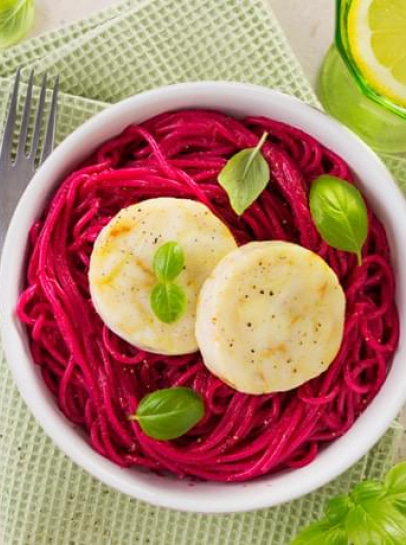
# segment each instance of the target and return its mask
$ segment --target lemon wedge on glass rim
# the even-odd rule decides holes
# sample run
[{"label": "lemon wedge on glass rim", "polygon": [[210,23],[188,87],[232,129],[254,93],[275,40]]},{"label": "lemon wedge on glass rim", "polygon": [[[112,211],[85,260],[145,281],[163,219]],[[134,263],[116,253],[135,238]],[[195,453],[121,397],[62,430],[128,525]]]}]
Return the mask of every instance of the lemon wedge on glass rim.
[{"label": "lemon wedge on glass rim", "polygon": [[353,0],[348,10],[348,40],[352,56],[359,70],[367,82],[374,90],[402,107],[406,107],[406,0]]}]

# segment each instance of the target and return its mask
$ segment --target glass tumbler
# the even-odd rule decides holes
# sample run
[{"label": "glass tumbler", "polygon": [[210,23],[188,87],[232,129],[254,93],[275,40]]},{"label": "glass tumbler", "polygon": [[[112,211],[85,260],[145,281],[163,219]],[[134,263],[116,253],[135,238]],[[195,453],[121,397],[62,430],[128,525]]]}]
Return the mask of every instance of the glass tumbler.
[{"label": "glass tumbler", "polygon": [[390,153],[399,153],[406,152],[406,110],[375,90],[367,81],[357,66],[351,53],[348,36],[348,14],[353,0],[336,0],[336,25],[335,40],[325,58],[319,75],[318,90],[322,104],[328,113],[339,120],[357,133],[372,147],[379,152]]}]

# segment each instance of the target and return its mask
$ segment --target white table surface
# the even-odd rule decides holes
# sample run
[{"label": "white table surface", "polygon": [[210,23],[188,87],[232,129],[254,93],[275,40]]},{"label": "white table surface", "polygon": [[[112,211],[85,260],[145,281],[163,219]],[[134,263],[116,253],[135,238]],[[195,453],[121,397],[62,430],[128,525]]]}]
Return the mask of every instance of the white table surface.
[{"label": "white table surface", "polygon": [[[334,0],[266,0],[273,9],[286,35],[310,82],[315,86],[318,71],[324,55],[333,38],[334,22]],[[37,11],[35,23],[29,36],[34,36],[55,29],[114,4],[118,0],[36,0]],[[406,434],[405,433],[396,458],[400,459],[406,458]],[[401,421],[406,427],[406,406],[401,417]]]}]

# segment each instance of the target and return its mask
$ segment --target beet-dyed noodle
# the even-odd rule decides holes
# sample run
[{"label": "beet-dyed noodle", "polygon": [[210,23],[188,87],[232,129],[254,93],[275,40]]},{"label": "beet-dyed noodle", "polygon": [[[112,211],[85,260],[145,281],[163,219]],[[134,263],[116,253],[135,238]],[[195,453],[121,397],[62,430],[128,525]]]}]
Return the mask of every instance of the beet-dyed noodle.
[{"label": "beet-dyed noodle", "polygon": [[[217,112],[197,110],[166,113],[137,126],[131,126],[119,136],[104,144],[81,168],[66,179],[56,192],[42,218],[32,226],[26,288],[19,299],[18,316],[28,327],[33,358],[40,367],[46,384],[56,397],[60,408],[71,421],[87,430],[92,446],[100,453],[121,466],[139,466],[217,481],[242,481],[287,467],[297,468],[312,462],[322,446],[345,433],[378,392],[385,379],[399,336],[398,314],[394,301],[394,280],[385,230],[370,209],[368,238],[364,247],[362,265],[358,266],[354,255],[334,250],[320,239],[310,216],[308,202],[309,187],[317,176],[328,172],[352,182],[352,175],[344,161],[303,132],[266,118],[254,117],[239,121]],[[172,357],[147,353],[129,345],[108,330],[96,313],[90,299],[87,273],[93,244],[99,232],[120,209],[143,200],[163,196],[195,199],[204,203],[230,227],[239,245],[254,240],[281,239],[298,243],[322,256],[336,272],[345,291],[347,303],[344,339],[339,353],[326,373],[291,392],[253,396],[234,391],[206,369],[199,353],[186,356]],[[182,438],[171,442],[159,442],[144,435],[136,422],[127,420],[145,394],[163,388],[180,385],[191,387],[202,396],[206,407],[205,419]],[[262,150],[270,166],[272,176],[268,187],[240,219],[231,210],[227,196],[217,182],[217,176],[229,157],[241,149],[255,146],[265,130],[270,134]]]}]

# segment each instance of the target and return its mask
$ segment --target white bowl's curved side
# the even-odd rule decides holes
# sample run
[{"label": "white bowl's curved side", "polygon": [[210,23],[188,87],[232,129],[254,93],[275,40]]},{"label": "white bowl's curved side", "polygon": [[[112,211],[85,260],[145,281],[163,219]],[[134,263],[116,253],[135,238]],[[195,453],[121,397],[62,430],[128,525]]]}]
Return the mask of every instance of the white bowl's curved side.
[{"label": "white bowl's curved side", "polygon": [[202,512],[236,512],[268,507],[296,498],[313,490],[333,479],[363,456],[383,434],[399,411],[406,398],[406,374],[403,362],[406,358],[406,349],[403,337],[387,380],[375,400],[345,436],[336,441],[320,454],[314,462],[306,467],[242,484],[191,483],[157,476],[148,472],[121,469],[93,451],[82,434],[61,414],[32,362],[24,329],[15,317],[15,307],[23,283],[27,233],[34,219],[39,215],[48,196],[61,178],[105,140],[118,133],[132,122],[139,122],[164,111],[192,107],[215,108],[237,116],[252,115],[265,115],[303,129],[345,158],[361,181],[362,188],[387,228],[398,278],[397,297],[402,324],[406,322],[406,245],[401,243],[406,227],[406,206],[403,196],[385,167],[373,152],[355,135],[320,112],[295,99],[270,90],[245,84],[205,82],[176,85],[144,93],[119,103],[93,118],[65,140],[40,169],[19,203],[11,224],[4,249],[0,272],[0,313],[2,317],[2,336],[7,358],[22,396],[45,431],[67,455],[97,478],[125,493],[154,504],[180,510]]}]

